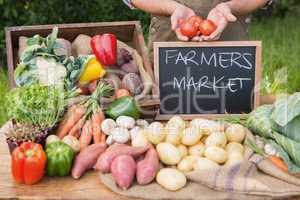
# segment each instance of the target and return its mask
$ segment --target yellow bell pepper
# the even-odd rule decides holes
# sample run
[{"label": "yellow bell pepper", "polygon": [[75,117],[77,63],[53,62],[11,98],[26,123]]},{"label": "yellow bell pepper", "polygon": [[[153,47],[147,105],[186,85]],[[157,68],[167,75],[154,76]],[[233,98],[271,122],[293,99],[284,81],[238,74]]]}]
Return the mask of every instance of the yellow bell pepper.
[{"label": "yellow bell pepper", "polygon": [[85,68],[85,69],[80,77],[79,82],[81,84],[85,84],[91,81],[96,80],[104,76],[106,72],[101,63],[95,58],[91,58],[88,62]]}]

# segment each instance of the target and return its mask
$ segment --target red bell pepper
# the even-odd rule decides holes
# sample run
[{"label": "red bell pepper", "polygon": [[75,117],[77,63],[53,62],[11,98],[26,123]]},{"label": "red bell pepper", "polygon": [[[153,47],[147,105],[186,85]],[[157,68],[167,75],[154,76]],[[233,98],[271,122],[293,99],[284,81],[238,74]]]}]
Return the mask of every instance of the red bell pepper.
[{"label": "red bell pepper", "polygon": [[24,183],[28,185],[30,185],[36,183],[41,180],[44,175],[44,172],[46,164],[47,158],[42,146],[39,144],[34,143],[30,142],[27,142],[23,143],[17,148],[13,151],[11,159],[11,167],[12,175],[15,181],[19,183]]},{"label": "red bell pepper", "polygon": [[101,35],[97,35],[92,38],[90,44],[93,51],[93,52],[102,65],[115,65],[117,61],[117,39],[115,35],[111,34],[105,34]]}]

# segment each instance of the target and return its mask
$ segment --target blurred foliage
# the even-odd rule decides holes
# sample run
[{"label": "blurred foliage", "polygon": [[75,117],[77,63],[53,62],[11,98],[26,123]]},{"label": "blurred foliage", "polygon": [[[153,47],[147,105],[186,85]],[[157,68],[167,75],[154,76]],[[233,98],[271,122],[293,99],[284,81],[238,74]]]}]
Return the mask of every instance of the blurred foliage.
[{"label": "blurred foliage", "polygon": [[[66,23],[83,22],[117,21],[128,20],[140,20],[143,26],[144,32],[147,32],[150,21],[150,15],[141,11],[135,10],[131,10],[120,0],[59,0],[0,0],[0,57],[0,62],[6,56],[1,56],[4,55],[5,41],[4,27],[9,26],[44,24]],[[300,4],[300,0],[275,0],[275,5],[271,7],[273,8],[271,12],[279,16],[283,16],[295,7]]]},{"label": "blurred foliage", "polygon": [[273,14],[278,16],[283,17],[288,13],[295,10],[299,9],[300,3],[300,1],[298,0],[275,0],[274,5]]}]

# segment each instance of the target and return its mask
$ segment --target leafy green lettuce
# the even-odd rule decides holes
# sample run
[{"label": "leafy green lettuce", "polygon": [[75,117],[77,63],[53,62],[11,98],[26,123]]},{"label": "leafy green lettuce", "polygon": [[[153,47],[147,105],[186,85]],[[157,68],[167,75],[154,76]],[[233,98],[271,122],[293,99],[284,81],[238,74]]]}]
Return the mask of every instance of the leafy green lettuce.
[{"label": "leafy green lettuce", "polygon": [[[287,161],[288,159],[285,155],[288,154],[290,160],[296,165],[300,168],[300,144],[297,139],[299,137],[296,132],[296,127],[298,126],[297,121],[299,118],[296,111],[300,109],[298,108],[293,109],[289,108],[294,106],[299,107],[300,105],[294,101],[298,100],[298,94],[294,94],[296,95],[288,98],[288,101],[283,98],[278,101],[275,105],[264,105],[259,107],[249,114],[249,116],[246,122],[246,126],[252,131],[262,137],[268,139],[273,139],[286,153],[287,154],[281,154]],[[287,115],[284,114],[289,110],[289,112],[292,112]],[[287,132],[288,129],[291,132]],[[292,105],[288,104],[291,103]],[[289,107],[286,106],[289,105]]]},{"label": "leafy green lettuce", "polygon": [[300,142],[300,133],[299,135],[300,127],[300,93],[296,93],[288,97],[280,99],[275,102],[273,111],[271,114],[271,118],[275,123],[274,129],[279,132],[291,139]]}]

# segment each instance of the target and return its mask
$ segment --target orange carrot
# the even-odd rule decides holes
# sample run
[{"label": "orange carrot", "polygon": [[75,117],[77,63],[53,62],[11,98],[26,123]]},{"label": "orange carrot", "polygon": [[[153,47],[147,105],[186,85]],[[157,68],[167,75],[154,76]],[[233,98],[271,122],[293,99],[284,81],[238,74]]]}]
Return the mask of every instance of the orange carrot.
[{"label": "orange carrot", "polygon": [[80,148],[81,150],[85,148],[91,143],[93,135],[93,131],[92,124],[91,120],[87,120],[82,129],[82,132],[79,139],[80,144]]},{"label": "orange carrot", "polygon": [[72,114],[76,109],[76,105],[72,105],[72,106],[68,108],[67,112],[64,116],[62,120],[59,124],[59,125],[57,129],[57,133],[61,132],[64,127],[64,123],[65,125],[66,123]]},{"label": "orange carrot", "polygon": [[268,157],[271,162],[276,166],[285,172],[288,172],[288,167],[282,159],[276,156],[270,156]]},{"label": "orange carrot", "polygon": [[83,127],[85,123],[85,119],[83,116],[71,129],[69,132],[69,135],[74,136],[78,138],[80,136],[80,132]]},{"label": "orange carrot", "polygon": [[72,106],[68,115],[60,124],[58,129],[57,134],[59,138],[63,138],[64,136],[68,134],[68,133],[72,128],[81,118],[85,113],[86,112],[86,108],[83,106],[75,106],[75,108]]},{"label": "orange carrot", "polygon": [[93,139],[94,143],[100,143],[101,141],[101,125],[102,121],[106,118],[105,117],[102,111],[100,109],[100,111],[93,113],[92,118],[93,135]]}]

